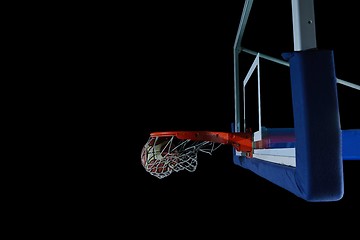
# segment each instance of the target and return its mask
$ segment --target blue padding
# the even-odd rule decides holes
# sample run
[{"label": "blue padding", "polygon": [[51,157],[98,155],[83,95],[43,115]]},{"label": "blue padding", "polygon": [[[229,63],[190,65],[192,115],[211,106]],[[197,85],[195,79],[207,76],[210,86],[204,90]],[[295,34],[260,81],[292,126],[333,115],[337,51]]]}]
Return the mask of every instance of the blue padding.
[{"label": "blue padding", "polygon": [[295,146],[296,150],[296,167],[292,167],[276,164],[253,158],[237,157],[234,150],[234,163],[248,169],[291,192],[297,196],[306,200],[314,202],[329,201],[336,201],[342,198],[344,189],[343,182],[343,163],[341,153],[341,134],[335,72],[333,54],[331,50],[313,50],[287,53],[283,54],[284,59],[288,60],[290,64],[290,69],[292,96],[294,123],[294,127],[296,139]]},{"label": "blue padding", "polygon": [[250,170],[273,183],[280,186],[285,189],[302,198],[304,198],[302,189],[296,188],[297,184],[296,175],[296,168],[288,166],[281,165],[269,162],[264,161],[256,158],[251,158],[241,157],[235,156],[235,148],[234,151],[234,163],[242,167]]},{"label": "blue padding", "polygon": [[360,160],[360,129],[350,129],[346,130],[342,130],[342,154],[343,160]]}]

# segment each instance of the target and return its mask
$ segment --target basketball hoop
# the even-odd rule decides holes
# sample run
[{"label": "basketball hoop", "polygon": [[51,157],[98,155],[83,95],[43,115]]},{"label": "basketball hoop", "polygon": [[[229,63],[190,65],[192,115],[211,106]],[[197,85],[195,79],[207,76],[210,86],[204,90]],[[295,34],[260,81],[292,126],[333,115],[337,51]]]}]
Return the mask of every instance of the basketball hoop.
[{"label": "basketball hoop", "polygon": [[247,157],[251,157],[253,149],[252,144],[252,136],[251,132],[241,133],[215,132],[207,131],[175,131],[171,132],[152,132],[147,142],[144,146],[141,153],[141,162],[147,172],[161,179],[168,176],[173,172],[184,170],[191,172],[195,171],[197,166],[197,156],[199,152],[211,154],[223,144],[231,144],[237,151],[241,151],[245,153]]}]

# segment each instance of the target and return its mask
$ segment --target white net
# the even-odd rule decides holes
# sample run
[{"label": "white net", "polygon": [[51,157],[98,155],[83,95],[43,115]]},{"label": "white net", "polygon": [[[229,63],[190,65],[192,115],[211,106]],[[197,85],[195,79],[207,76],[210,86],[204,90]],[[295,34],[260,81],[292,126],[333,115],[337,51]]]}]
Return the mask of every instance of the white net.
[{"label": "white net", "polygon": [[142,164],[147,172],[160,179],[169,176],[173,171],[177,172],[182,170],[186,170],[192,172],[196,170],[198,162],[197,159],[198,152],[203,152],[211,155],[214,151],[220,147],[221,143],[205,141],[180,140],[174,136],[170,137],[150,137],[149,139],[142,149],[141,158]]}]

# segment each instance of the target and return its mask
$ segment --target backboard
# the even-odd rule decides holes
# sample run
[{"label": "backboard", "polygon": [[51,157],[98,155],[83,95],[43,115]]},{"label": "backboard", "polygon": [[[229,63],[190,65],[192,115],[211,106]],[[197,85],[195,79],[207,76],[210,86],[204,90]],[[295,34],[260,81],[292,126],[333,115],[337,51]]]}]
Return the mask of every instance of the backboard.
[{"label": "backboard", "polygon": [[359,93],[360,85],[338,78],[336,73],[334,50],[319,47],[317,40],[316,9],[314,0],[270,1],[245,0],[233,49],[234,65],[234,132],[243,132],[250,128],[253,132],[253,157],[249,159],[241,152],[234,150],[233,159],[235,164],[251,171],[308,201],[336,201],[342,198],[344,189],[343,176],[343,160],[352,160],[360,158],[359,146],[360,138],[360,129],[341,129],[338,89],[339,85],[346,86],[348,91]]}]

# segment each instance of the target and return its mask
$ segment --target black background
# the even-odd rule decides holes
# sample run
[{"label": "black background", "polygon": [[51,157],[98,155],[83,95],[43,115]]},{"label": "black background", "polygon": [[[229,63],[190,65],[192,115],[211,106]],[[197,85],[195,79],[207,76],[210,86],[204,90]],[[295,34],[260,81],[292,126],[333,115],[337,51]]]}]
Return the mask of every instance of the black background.
[{"label": "black background", "polygon": [[[351,215],[359,206],[358,187],[360,166],[358,161],[344,161],[345,195],[340,201],[315,203],[307,202],[247,170],[233,164],[232,147],[225,144],[212,155],[198,154],[198,169],[193,173],[182,171],[160,180],[146,172],[140,162],[141,150],[153,131],[193,130],[230,131],[234,119],[233,56],[233,46],[243,7],[243,1],[221,2],[198,4],[186,2],[169,2],[163,3],[141,2],[121,7],[105,6],[98,10],[85,13],[89,18],[78,29],[85,29],[86,41],[85,57],[84,72],[79,71],[79,76],[86,72],[83,84],[79,84],[81,93],[73,114],[78,115],[85,113],[86,117],[72,124],[79,129],[78,134],[88,142],[83,150],[88,158],[79,153],[83,165],[78,168],[82,174],[73,191],[74,196],[84,196],[74,204],[69,200],[69,204],[78,208],[82,215],[96,222],[104,221],[110,228],[124,220],[126,228],[129,224],[137,226],[145,232],[154,234],[163,231],[187,236],[190,229],[215,230],[223,223],[231,230],[252,216],[264,221],[259,215],[265,211],[273,211],[277,213],[298,214],[306,210],[313,213],[347,209]],[[315,1],[315,13],[318,49],[333,49],[337,77],[360,85],[357,72],[358,38],[356,33],[358,18],[355,3],[344,5],[329,1]],[[250,49],[281,59],[281,53],[293,50],[292,34],[291,1],[255,1],[244,36],[243,45]],[[261,78],[266,92],[285,90],[274,98],[281,104],[281,97],[288,98],[289,75],[288,68],[261,60]],[[359,128],[359,117],[356,113],[360,98],[357,90],[338,85],[338,96],[342,129]],[[277,104],[264,104],[264,116],[268,116],[266,127],[290,127],[292,122],[289,102],[283,102],[284,110]],[[241,52],[240,62],[244,60],[240,75],[244,76],[254,57]],[[84,46],[84,40],[77,45]],[[278,79],[285,84],[277,84]],[[269,84],[273,80],[275,87]]]}]

